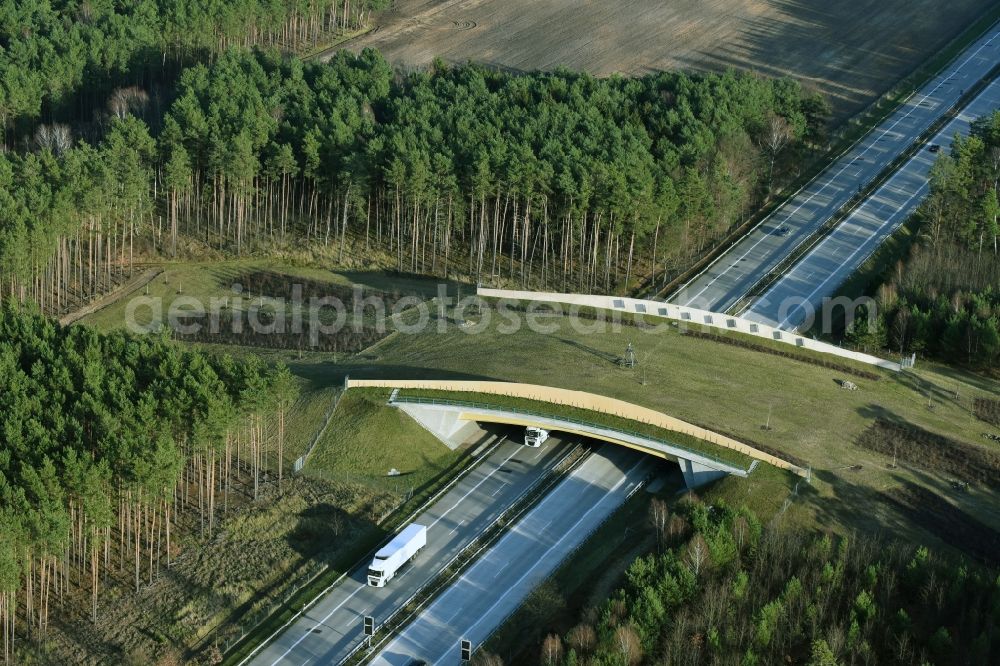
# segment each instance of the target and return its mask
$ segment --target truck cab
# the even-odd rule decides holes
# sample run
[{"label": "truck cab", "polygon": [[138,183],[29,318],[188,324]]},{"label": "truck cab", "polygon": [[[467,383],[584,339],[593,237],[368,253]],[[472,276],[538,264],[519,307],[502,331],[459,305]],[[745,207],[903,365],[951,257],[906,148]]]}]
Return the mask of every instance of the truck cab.
[{"label": "truck cab", "polygon": [[393,572],[387,571],[384,565],[386,558],[379,558],[377,555],[370,565],[367,574],[368,585],[376,587],[383,587],[391,578]]},{"label": "truck cab", "polygon": [[546,430],[538,427],[528,426],[525,430],[524,442],[526,446],[534,448],[540,447],[549,437],[549,432]]}]

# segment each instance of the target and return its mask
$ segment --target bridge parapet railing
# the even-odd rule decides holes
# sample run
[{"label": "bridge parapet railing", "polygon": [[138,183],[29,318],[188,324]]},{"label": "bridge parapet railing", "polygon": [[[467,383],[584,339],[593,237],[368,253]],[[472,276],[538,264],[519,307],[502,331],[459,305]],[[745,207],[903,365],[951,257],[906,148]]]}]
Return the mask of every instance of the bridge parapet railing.
[{"label": "bridge parapet railing", "polygon": [[[417,396],[406,396],[397,394],[391,402],[458,407],[464,408],[505,412],[536,418],[540,418],[563,422],[589,429],[599,429],[643,440],[689,453],[695,457],[706,459],[725,467],[739,469],[745,472],[750,470],[731,460],[726,460],[710,453],[696,450],[679,443],[660,439],[645,433],[602,423],[551,413],[492,403]],[[710,441],[705,443],[711,445]]]}]

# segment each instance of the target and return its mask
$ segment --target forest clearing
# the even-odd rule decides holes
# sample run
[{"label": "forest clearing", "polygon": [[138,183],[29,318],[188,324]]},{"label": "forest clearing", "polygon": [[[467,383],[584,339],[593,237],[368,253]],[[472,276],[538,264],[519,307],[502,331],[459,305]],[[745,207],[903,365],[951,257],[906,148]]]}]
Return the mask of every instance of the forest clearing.
[{"label": "forest clearing", "polygon": [[[1000,535],[1000,302],[998,276],[1000,113],[975,124],[975,134],[940,159],[918,230],[934,242],[912,241],[873,280],[881,316],[843,332],[843,345],[921,358],[915,370],[895,374],[768,340],[652,323],[637,315],[606,329],[593,308],[574,321],[524,305],[454,303],[483,286],[632,295],[675,282],[757,220],[1000,16],[1000,5],[986,0],[868,0],[824,4],[816,0],[623,0],[614,3],[510,0],[269,0],[113,3],[0,0],[0,425],[0,664],[232,664],[322,591],[350,572],[425,502],[473,467],[498,439],[490,436],[451,449],[387,401],[389,391],[344,390],[345,378],[494,379],[585,390],[643,405],[738,440],[809,470],[805,480],[766,465],[679,498],[674,467],[625,509],[625,537],[613,525],[600,547],[578,552],[602,578],[559,621],[581,620],[581,631],[546,621],[544,664],[606,661],[683,654],[694,664],[743,653],[743,663],[869,663],[894,651],[900,664],[952,653],[954,661],[981,656],[1000,640],[979,625],[1000,626],[1000,603],[987,615]],[[884,549],[866,538],[872,534],[932,548]],[[699,588],[741,613],[718,628],[718,608]],[[974,619],[952,607],[968,597]]]},{"label": "forest clearing", "polygon": [[631,0],[581,3],[573,0],[398,0],[393,9],[375,19],[376,29],[344,45],[349,48],[377,47],[395,66],[426,67],[436,58],[455,63],[473,61],[516,72],[564,67],[603,76],[616,73],[631,76],[666,70],[716,71],[732,68],[773,76],[790,76],[831,101],[835,121],[841,121],[861,110],[924,60],[930,57],[993,4],[987,0],[958,0],[944,4],[933,0],[864,0],[860,2],[824,2],[820,0]]},{"label": "forest clearing", "polygon": [[[990,425],[972,415],[977,402],[995,397],[989,381],[925,361],[915,372],[897,374],[868,369],[861,378],[852,367],[824,367],[823,360],[795,352],[780,357],[766,348],[748,347],[670,328],[653,332],[631,326],[603,330],[600,334],[581,333],[559,316],[542,314],[542,321],[558,328],[548,336],[523,328],[512,334],[501,333],[496,315],[477,335],[451,324],[443,333],[432,323],[422,333],[395,333],[379,343],[375,352],[360,354],[289,350],[253,350],[267,360],[287,363],[294,374],[313,387],[340,387],[345,374],[358,378],[453,378],[519,381],[590,391],[641,404],[747,442],[814,470],[814,480],[803,521],[833,522],[845,529],[882,527],[901,537],[922,534],[919,524],[901,514],[885,522],[892,509],[880,500],[877,493],[904,480],[931,488],[959,506],[971,510],[994,529],[1000,530],[1000,514],[982,508],[992,506],[997,490],[992,482],[965,474],[960,466],[941,467],[934,463],[934,443],[918,458],[901,454],[892,468],[892,447],[872,447],[864,437],[875,418],[913,428],[913,439],[900,438],[899,447],[914,447],[916,442],[954,440],[984,460],[996,460],[990,445],[981,435]],[[640,369],[620,368],[616,361],[630,341],[635,345]],[[949,482],[959,477],[973,483],[973,493],[954,494]],[[858,494],[877,510],[858,514],[851,509]],[[861,387],[859,391],[843,392],[837,382],[848,375]],[[485,309],[478,315],[469,310],[464,316],[478,325],[489,316]],[[414,293],[422,282],[429,297],[432,281],[410,281]],[[327,272],[329,284],[340,283],[346,276]],[[205,349],[232,350],[239,348],[209,344]],[[379,284],[378,273],[370,274],[368,284]],[[321,282],[320,271],[310,270],[309,275]],[[787,393],[788,385],[797,387],[793,397]],[[724,399],[727,410],[713,408]],[[122,312],[116,304],[107,312]],[[295,283],[293,271],[286,280]]]}]

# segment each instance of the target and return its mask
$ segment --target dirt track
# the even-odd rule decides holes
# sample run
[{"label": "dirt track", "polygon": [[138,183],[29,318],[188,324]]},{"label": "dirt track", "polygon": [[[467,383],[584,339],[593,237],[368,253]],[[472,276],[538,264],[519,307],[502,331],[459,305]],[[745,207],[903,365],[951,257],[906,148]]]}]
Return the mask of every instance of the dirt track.
[{"label": "dirt track", "polygon": [[940,48],[992,5],[991,0],[658,0],[397,0],[395,8],[381,17],[376,30],[347,44],[349,48],[376,47],[401,68],[425,66],[438,56],[449,62],[475,61],[513,70],[551,69],[560,66],[606,75],[617,72],[632,75],[663,69],[749,69],[772,75],[791,75],[829,97],[840,119],[860,109]]}]

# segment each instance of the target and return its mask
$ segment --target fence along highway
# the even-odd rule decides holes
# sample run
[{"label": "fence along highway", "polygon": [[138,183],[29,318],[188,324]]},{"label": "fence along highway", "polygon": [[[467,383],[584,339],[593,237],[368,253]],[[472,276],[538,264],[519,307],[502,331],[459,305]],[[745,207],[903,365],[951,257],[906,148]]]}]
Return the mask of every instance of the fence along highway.
[{"label": "fence along highway", "polygon": [[672,303],[718,312],[728,311],[761,279],[774,269],[784,257],[806,240],[865,186],[875,178],[957,103],[965,91],[987,75],[1000,60],[1000,23],[961,54],[956,60],[836,161],[681,289],[670,299]]},{"label": "fence along highway", "polygon": [[460,663],[460,640],[468,639],[477,647],[522,603],[534,587],[551,575],[563,560],[571,553],[635,491],[656,462],[644,454],[620,447],[605,445],[551,491],[527,514],[380,651],[371,663],[378,665],[407,666],[421,660],[434,665],[456,665]]},{"label": "fence along highway", "polygon": [[255,655],[251,663],[258,665],[293,664],[336,664],[343,660],[363,639],[363,617],[372,615],[378,624],[439,574],[445,565],[552,468],[571,446],[566,440],[553,437],[540,448],[528,448],[519,442],[505,441],[471,472],[423,513],[412,520],[427,527],[427,544],[408,566],[384,587],[369,587],[366,578],[368,559],[304,613],[279,636]]},{"label": "fence along highway", "polygon": [[[790,330],[804,324],[808,326],[811,312],[819,312],[819,305],[824,297],[830,296],[917,208],[929,189],[929,173],[938,156],[947,152],[956,134],[969,135],[972,121],[1000,107],[1000,78],[988,86],[887,181],[759,298],[743,316],[748,319]],[[940,152],[935,153],[928,150],[931,145],[940,146]],[[810,304],[810,309],[799,304]]]}]

